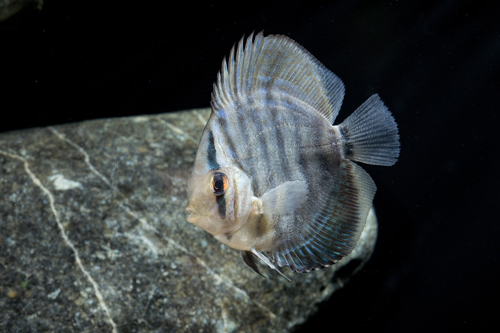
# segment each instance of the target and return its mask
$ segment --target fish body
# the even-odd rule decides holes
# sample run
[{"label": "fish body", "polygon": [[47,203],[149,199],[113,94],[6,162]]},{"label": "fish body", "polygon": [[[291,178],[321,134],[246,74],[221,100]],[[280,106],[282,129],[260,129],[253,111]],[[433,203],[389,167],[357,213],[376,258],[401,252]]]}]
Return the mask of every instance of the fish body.
[{"label": "fish body", "polygon": [[224,60],[212,92],[211,115],[203,132],[188,187],[187,220],[210,233],[221,242],[240,251],[244,262],[260,275],[255,260],[256,256],[277,271],[276,265],[286,267],[295,272],[306,272],[331,265],[350,253],[356,244],[362,231],[376,191],[376,186],[371,178],[356,162],[387,166],[394,165],[399,155],[400,147],[397,125],[391,114],[377,95],[373,95],[341,124],[332,125],[340,109],[345,91],[342,81],[301,46],[286,36],[272,35],[265,37],[260,33],[242,40],[231,51],[228,60]]}]

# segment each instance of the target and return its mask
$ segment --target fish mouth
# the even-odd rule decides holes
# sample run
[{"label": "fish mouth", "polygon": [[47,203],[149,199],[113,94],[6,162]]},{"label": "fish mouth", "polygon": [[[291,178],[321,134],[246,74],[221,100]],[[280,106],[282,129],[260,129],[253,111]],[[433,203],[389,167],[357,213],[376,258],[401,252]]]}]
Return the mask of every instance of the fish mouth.
[{"label": "fish mouth", "polygon": [[194,223],[197,219],[198,215],[199,216],[198,212],[194,209],[189,207],[186,208],[187,213],[187,217],[186,218],[189,223]]}]

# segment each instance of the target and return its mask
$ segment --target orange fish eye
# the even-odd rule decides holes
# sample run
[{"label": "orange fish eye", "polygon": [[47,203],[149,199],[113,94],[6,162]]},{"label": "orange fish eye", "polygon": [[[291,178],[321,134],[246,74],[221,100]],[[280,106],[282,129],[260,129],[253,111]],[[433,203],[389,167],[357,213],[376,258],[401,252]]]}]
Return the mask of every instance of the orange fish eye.
[{"label": "orange fish eye", "polygon": [[214,195],[219,196],[223,195],[226,191],[228,187],[228,180],[226,175],[222,173],[218,172],[217,172],[213,174],[211,181],[210,188]]}]

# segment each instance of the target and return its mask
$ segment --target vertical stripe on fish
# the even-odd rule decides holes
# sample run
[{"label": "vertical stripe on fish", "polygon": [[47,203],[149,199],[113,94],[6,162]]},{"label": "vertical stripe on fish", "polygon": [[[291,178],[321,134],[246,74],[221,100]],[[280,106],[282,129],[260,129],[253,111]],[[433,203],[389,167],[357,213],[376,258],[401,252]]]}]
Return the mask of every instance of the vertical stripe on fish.
[{"label": "vertical stripe on fish", "polygon": [[[201,138],[193,172],[189,182],[188,220],[214,235],[218,240],[242,252],[242,260],[255,271],[260,274],[254,260],[259,258],[270,267],[277,270],[272,261],[295,272],[307,272],[333,264],[352,251],[362,231],[376,191],[376,186],[371,178],[356,162],[386,166],[393,165],[399,156],[400,146],[397,125],[389,111],[377,95],[372,96],[339,125],[333,125],[342,103],[345,92],[343,82],[301,46],[286,36],[264,36],[260,33],[242,39],[223,62],[212,95],[212,112]],[[228,180],[223,193],[211,190],[207,186],[215,174]]]}]

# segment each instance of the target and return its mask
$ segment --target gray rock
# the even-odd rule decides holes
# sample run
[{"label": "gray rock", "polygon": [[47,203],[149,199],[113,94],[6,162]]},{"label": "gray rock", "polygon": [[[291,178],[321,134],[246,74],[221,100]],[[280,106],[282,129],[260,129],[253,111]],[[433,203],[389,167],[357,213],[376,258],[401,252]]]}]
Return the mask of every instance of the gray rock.
[{"label": "gray rock", "polygon": [[209,234],[185,221],[186,185],[194,159],[198,140],[209,113],[208,108],[169,114],[100,120],[0,134],[0,331],[70,331],[101,332],[120,331],[137,332],[148,331],[229,332],[287,331],[306,320],[315,310],[317,305],[345,283],[349,278],[369,257],[376,241],[377,223],[373,210],[357,247],[353,253],[334,266],[306,274],[296,274],[284,269],[292,283],[262,265],[261,269],[268,278],[264,279],[243,264],[238,251],[225,247]]},{"label": "gray rock", "polygon": [[43,0],[0,0],[0,22],[5,20],[20,11],[24,8],[35,8],[41,11],[43,4]]}]

